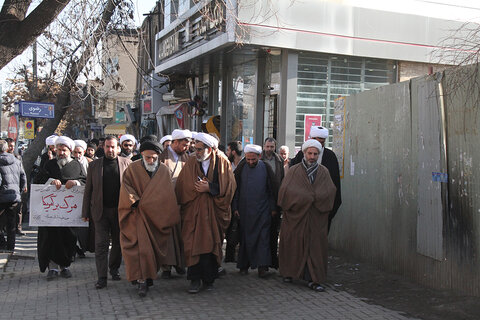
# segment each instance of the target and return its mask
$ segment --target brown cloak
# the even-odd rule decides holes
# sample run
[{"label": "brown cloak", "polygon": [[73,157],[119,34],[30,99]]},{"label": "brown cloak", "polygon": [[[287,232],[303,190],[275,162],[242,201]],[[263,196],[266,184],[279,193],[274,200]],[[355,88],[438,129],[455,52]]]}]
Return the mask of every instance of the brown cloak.
[{"label": "brown cloak", "polygon": [[324,166],[319,165],[314,183],[310,183],[302,163],[290,167],[279,191],[278,204],[284,212],[281,228],[279,250],[279,266],[280,274],[284,277],[290,277],[298,279],[303,279],[305,268],[307,266],[313,282],[322,283],[326,280],[327,262],[328,256],[327,252],[328,246],[327,232],[328,226],[328,213],[332,210],[336,191],[328,170]]},{"label": "brown cloak", "polygon": [[[142,164],[142,160],[136,160],[125,170],[120,191],[119,206],[118,210],[120,231],[120,242],[126,269],[127,280],[132,281],[142,279],[155,279],[160,266],[166,263],[165,259],[172,226],[181,222],[173,185],[170,176],[170,171],[164,164],[160,163],[157,171],[151,179]],[[132,208],[132,204],[139,200],[137,208]]]},{"label": "brown cloak", "polygon": [[[184,258],[183,243],[181,237],[181,224],[179,223],[173,227],[169,241],[167,255],[166,260],[166,264],[169,265],[181,267],[184,267],[185,263]],[[165,164],[169,169],[171,173],[171,177],[173,185],[175,186],[177,178],[186,162],[188,160],[189,156],[185,153],[179,157],[177,163],[168,146],[162,153],[159,157],[159,161]]]},{"label": "brown cloak", "polygon": [[[235,179],[232,171],[230,167],[230,163],[226,156],[221,153],[214,151],[211,158],[207,176],[208,181],[212,183],[218,183],[219,187],[219,195],[213,196],[208,192],[200,193],[195,190],[194,185],[200,176],[202,178],[205,176],[201,168],[201,163],[196,160],[196,157],[190,157],[180,173],[176,183],[176,191],[178,202],[181,206],[182,226],[182,235],[184,246],[186,262],[186,266],[192,266],[198,263],[200,254],[212,253],[216,256],[219,266],[222,258],[222,243],[223,235],[228,227],[231,217],[230,207],[236,187]],[[214,171],[218,171],[218,182],[214,177]]]}]

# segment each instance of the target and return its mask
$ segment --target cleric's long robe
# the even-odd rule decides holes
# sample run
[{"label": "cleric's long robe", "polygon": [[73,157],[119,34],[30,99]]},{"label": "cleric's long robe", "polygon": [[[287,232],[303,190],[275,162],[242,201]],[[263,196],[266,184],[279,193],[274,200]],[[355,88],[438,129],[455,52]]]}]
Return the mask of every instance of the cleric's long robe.
[{"label": "cleric's long robe", "polygon": [[267,165],[263,161],[259,160],[257,166],[251,169],[248,165],[244,165],[240,174],[236,176],[238,185],[233,203],[233,206],[239,211],[240,217],[240,245],[238,257],[237,268],[242,269],[255,268],[258,266],[270,266],[271,262],[270,243],[270,230],[272,219],[271,212],[276,210],[276,206],[273,194],[268,182]]},{"label": "cleric's long robe", "polygon": [[279,249],[280,274],[284,277],[290,277],[303,280],[306,266],[313,282],[320,283],[324,282],[326,278],[328,255],[327,251],[328,247],[327,231],[328,227],[328,214],[332,210],[335,198],[336,189],[326,167],[319,165],[314,182],[310,183],[302,162],[290,168],[279,190],[278,205],[282,208],[283,212]]},{"label": "cleric's long robe", "polygon": [[181,205],[182,227],[182,236],[184,247],[186,266],[189,267],[197,264],[201,254],[213,253],[216,257],[217,263],[220,265],[222,257],[222,245],[223,235],[228,227],[231,216],[230,207],[235,191],[236,185],[229,161],[223,153],[218,153],[214,151],[211,158],[209,168],[206,177],[210,184],[212,190],[213,184],[217,194],[214,196],[209,192],[200,193],[196,191],[194,186],[199,177],[204,179],[205,175],[201,167],[201,163],[196,160],[196,157],[190,157],[180,173],[176,183],[176,191],[178,203]]},{"label": "cleric's long robe", "polygon": [[[173,227],[169,241],[167,255],[167,260],[166,264],[179,267],[185,267],[185,262],[183,244],[181,233],[181,222]],[[159,161],[165,164],[170,170],[171,174],[171,178],[174,186],[175,186],[178,176],[189,157],[186,153],[179,157],[177,162],[175,159],[168,146],[162,153],[159,157]]]},{"label": "cleric's long robe", "polygon": [[[44,272],[51,261],[63,267],[70,266],[72,258],[75,253],[76,235],[71,227],[38,227],[37,248],[40,272]],[[61,168],[59,166],[56,159],[48,160],[42,171],[37,177],[36,182],[42,184],[47,182],[49,178],[58,179],[63,185],[69,180],[78,180],[81,184],[85,183],[86,178],[83,173],[80,163],[74,160],[71,161]]]},{"label": "cleric's long robe", "polygon": [[[156,174],[151,178],[142,164],[142,160],[136,160],[124,172],[120,193],[118,210],[120,233],[120,243],[125,264],[127,280],[132,281],[142,279],[156,279],[158,270],[162,264],[166,264],[165,259],[172,226],[180,222],[180,216],[173,185],[170,178],[170,170],[160,162]],[[139,201],[136,209],[131,206]]]}]

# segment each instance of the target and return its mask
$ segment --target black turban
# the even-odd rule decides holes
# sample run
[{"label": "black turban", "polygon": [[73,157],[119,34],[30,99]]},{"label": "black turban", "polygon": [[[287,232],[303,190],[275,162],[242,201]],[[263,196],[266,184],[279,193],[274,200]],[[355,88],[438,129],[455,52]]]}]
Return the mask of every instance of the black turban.
[{"label": "black turban", "polygon": [[140,140],[140,144],[144,143],[146,141],[158,141],[158,139],[156,135],[149,135],[142,137]]},{"label": "black turban", "polygon": [[147,140],[148,141],[143,142],[140,147],[140,153],[146,150],[152,150],[159,154],[161,153],[161,147],[159,143],[155,141],[151,141]]}]

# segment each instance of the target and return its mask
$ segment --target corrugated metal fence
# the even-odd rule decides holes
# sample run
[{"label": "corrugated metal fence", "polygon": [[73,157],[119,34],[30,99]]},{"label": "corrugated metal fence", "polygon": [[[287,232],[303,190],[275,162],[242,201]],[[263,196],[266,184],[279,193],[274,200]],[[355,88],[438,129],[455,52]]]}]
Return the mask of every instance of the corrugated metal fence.
[{"label": "corrugated metal fence", "polygon": [[[382,265],[392,271],[402,273],[429,286],[439,288],[450,288],[467,294],[480,295],[480,192],[479,187],[480,169],[480,121],[478,92],[472,92],[472,86],[467,81],[459,87],[459,77],[450,71],[387,86],[345,97],[345,118],[337,118],[344,122],[334,124],[344,128],[345,136],[343,150],[339,147],[334,152],[343,152],[343,165],[342,194],[343,204],[333,223],[329,239],[332,246],[365,260]],[[478,76],[468,81],[478,81]]]}]

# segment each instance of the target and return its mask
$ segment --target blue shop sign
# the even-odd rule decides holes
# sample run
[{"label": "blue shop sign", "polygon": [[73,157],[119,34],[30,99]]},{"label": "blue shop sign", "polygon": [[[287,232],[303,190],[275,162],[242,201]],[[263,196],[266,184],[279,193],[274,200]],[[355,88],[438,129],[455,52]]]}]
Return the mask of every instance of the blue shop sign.
[{"label": "blue shop sign", "polygon": [[52,103],[30,102],[26,101],[19,101],[19,111],[20,115],[24,117],[41,118],[54,118],[54,104]]}]

